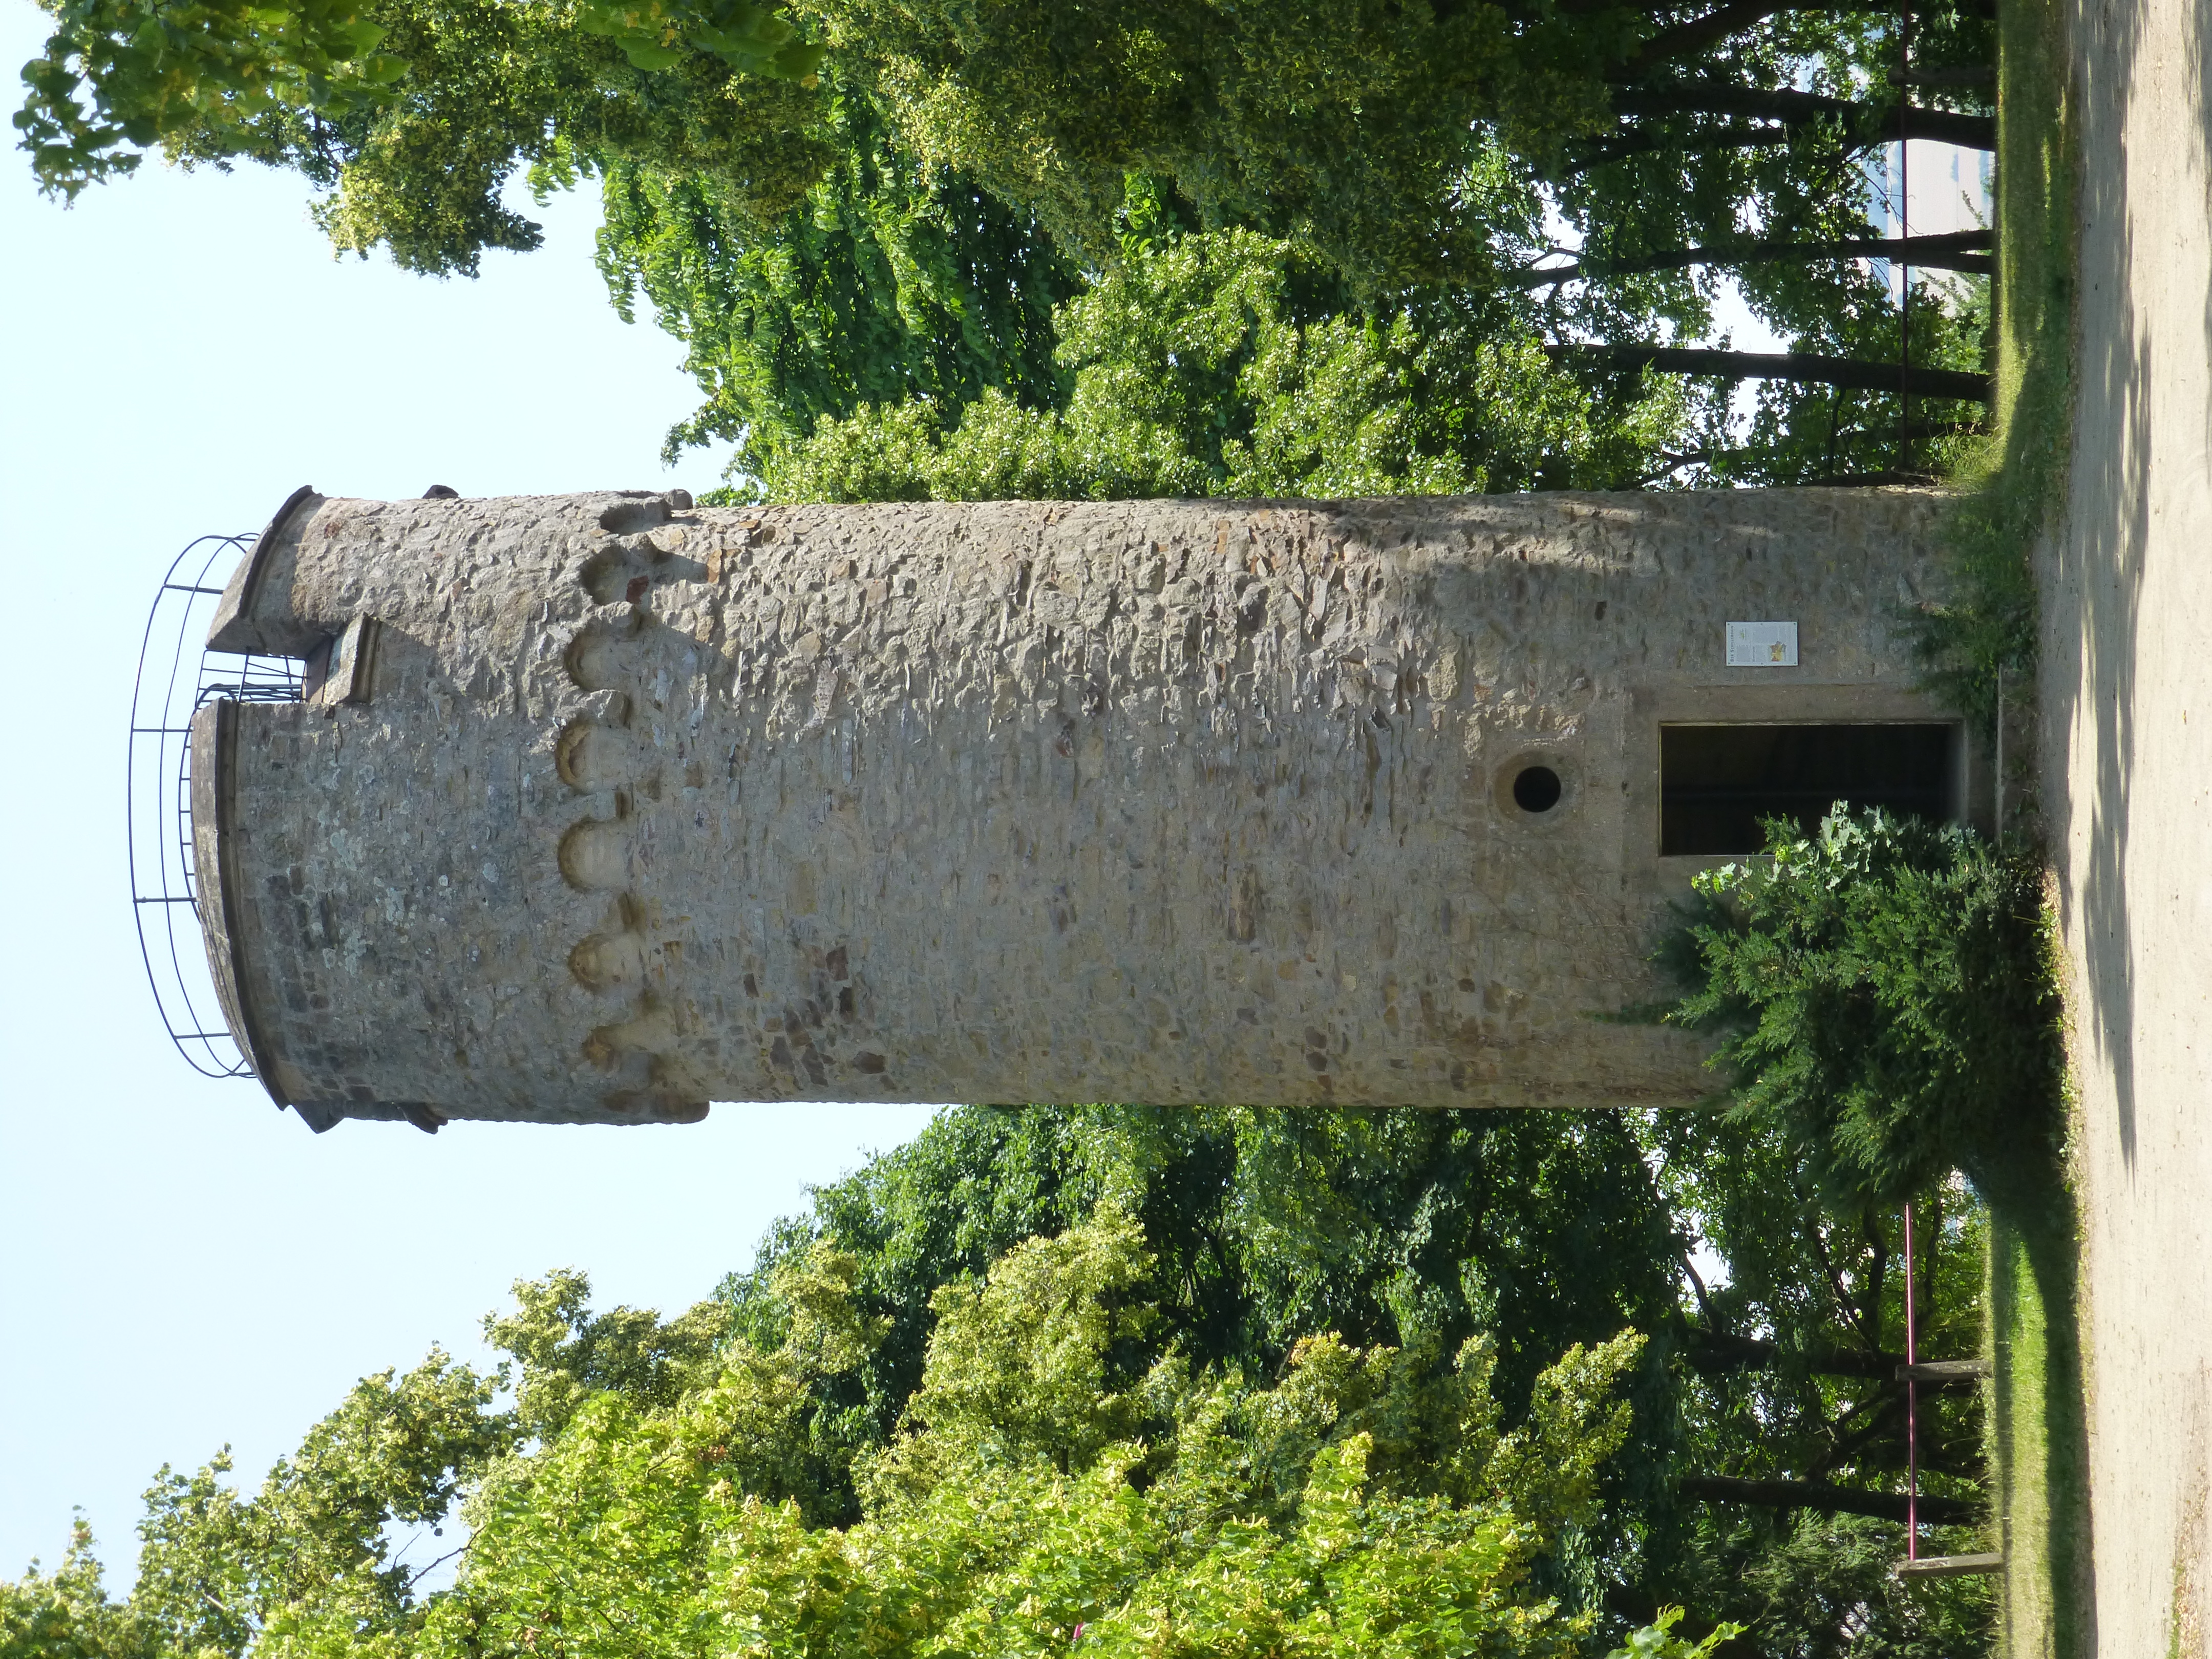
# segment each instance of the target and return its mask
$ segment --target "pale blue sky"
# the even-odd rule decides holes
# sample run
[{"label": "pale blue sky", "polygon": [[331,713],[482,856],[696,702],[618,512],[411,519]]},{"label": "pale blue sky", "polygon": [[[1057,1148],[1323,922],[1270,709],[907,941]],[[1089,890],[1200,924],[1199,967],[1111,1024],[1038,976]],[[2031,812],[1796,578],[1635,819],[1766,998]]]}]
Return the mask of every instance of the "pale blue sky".
[{"label": "pale blue sky", "polygon": [[[10,601],[0,667],[0,848],[10,896],[0,993],[8,1066],[0,1090],[0,1577],[60,1558],[73,1504],[85,1506],[110,1563],[129,1565],[140,1493],[163,1461],[195,1467],[227,1441],[252,1480],[362,1373],[412,1363],[434,1341],[476,1356],[477,1322],[516,1278],[570,1264],[591,1272],[603,1301],[675,1308],[704,1295],[811,1182],[830,1178],[921,1127],[922,1109],[721,1105],[697,1127],[594,1129],[349,1124],[318,1138],[246,1083],[200,1080],[170,1048],[142,978],[124,869],[124,731],[140,631],[151,592],[179,547],[203,532],[253,530],[297,484],[360,495],[414,496],[434,481],[472,495],[714,483],[721,458],[698,453],[671,473],[656,459],[663,431],[696,401],[672,339],[616,318],[589,259],[595,201],[557,203],[541,252],[489,256],[481,281],[434,283],[329,253],[296,180],[257,170],[184,176],[150,161],[135,179],[91,191],[69,212],[35,197],[22,155],[0,158],[0,275],[6,322],[0,465]],[[21,0],[0,0],[0,64],[17,65],[39,49],[43,16]]]}]

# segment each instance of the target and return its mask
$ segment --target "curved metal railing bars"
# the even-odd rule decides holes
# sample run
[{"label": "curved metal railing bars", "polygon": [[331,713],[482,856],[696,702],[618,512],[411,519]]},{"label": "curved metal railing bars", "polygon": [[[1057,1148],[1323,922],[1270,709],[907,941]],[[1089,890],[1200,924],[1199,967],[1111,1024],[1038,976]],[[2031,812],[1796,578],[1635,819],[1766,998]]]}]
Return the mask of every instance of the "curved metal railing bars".
[{"label": "curved metal railing bars", "polygon": [[204,1076],[251,1077],[253,1070],[227,1027],[207,963],[200,927],[191,808],[191,719],[209,700],[295,701],[301,696],[301,663],[287,657],[215,655],[205,651],[204,638],[233,562],[251,551],[255,537],[210,535],[193,541],[176,557],[155,596],[143,636],[131,704],[126,798],[128,854],[132,903],[148,981],[167,1030],[186,1061]]}]

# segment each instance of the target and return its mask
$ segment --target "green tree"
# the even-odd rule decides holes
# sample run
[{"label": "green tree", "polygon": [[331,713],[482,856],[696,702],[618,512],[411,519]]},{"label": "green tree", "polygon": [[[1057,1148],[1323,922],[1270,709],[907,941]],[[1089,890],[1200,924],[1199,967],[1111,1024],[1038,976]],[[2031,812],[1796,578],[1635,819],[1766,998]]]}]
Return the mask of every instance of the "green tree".
[{"label": "green tree", "polygon": [[[1839,1655],[1846,1610],[1860,1650],[1938,1656],[1989,1623],[1988,1589],[1971,1580],[1905,1594],[1888,1575],[1905,1462],[1903,1392],[1894,1381],[1906,1319],[1899,1210],[1910,1206],[1917,1235],[1916,1320],[1923,1358],[1968,1354],[1979,1346],[1985,1206],[2051,1165],[2058,1123],[2058,1008],[2039,871],[2027,858],[1959,830],[1838,808],[1813,829],[1771,823],[1766,856],[1700,877],[1701,908],[1675,940],[1676,964],[1693,989],[1672,1018],[1723,1038],[1717,1059],[1735,1099],[1717,1119],[1661,1119],[1650,1143],[1675,1211],[1728,1264],[1723,1284],[1690,1280],[1698,1309],[1681,1402],[1686,1496],[1701,1501],[1652,1556],[1656,1585],[1725,1582],[1736,1592],[1707,1604],[1753,1624],[1779,1652]],[[1922,1506],[1956,1549],[1982,1548],[1980,1399],[1972,1390],[1923,1389],[1918,1439]]]},{"label": "green tree", "polygon": [[[630,1309],[592,1311],[580,1275],[517,1286],[517,1307],[487,1323],[510,1357],[516,1407],[434,1361],[412,1390],[442,1430],[362,1432],[406,1387],[386,1377],[310,1439],[356,1450],[342,1460],[301,1453],[252,1501],[228,1491],[221,1467],[163,1481],[149,1516],[149,1566],[137,1599],[119,1608],[100,1598],[89,1558],[32,1577],[4,1603],[19,1625],[148,1652],[148,1645],[374,1647],[398,1655],[846,1640],[854,1626],[884,1619],[903,1639],[1049,1594],[1094,1593],[1120,1547],[1099,1529],[1140,1499],[1214,1469],[1200,1484],[1224,1507],[1206,1513],[1264,1528],[1278,1553],[1325,1457],[1364,1434],[1368,1515],[1425,1550],[1507,1486],[1507,1463],[1473,1480],[1468,1412],[1481,1405],[1483,1434],[1526,1446],[1547,1429],[1547,1372],[1564,1352],[1602,1350],[1624,1327],[1647,1334],[1633,1361],[1617,1348],[1601,1437],[1618,1447],[1545,1498],[1531,1487],[1510,1506],[1540,1544],[1498,1590],[1585,1632],[1579,1651],[1645,1630],[1671,1604],[1751,1626],[1727,1650],[1779,1659],[1956,1659],[1989,1629],[1987,1589],[1974,1581],[1907,1592],[1887,1572],[1902,1541],[1896,1519],[1847,1507],[1897,1504],[1903,1394],[1893,1379],[1903,1323],[1894,1216],[1838,1216],[1769,1122],[1683,1113],[1595,1114],[963,1109],[823,1189],[714,1300],[666,1322]],[[1943,1185],[1917,1200],[1924,1352],[1971,1352],[1978,1337],[1982,1211],[1970,1191]],[[1979,1400],[1970,1389],[1923,1394],[1923,1492],[1971,1502],[1978,1486]],[[1319,1595],[1178,1523],[1171,1566],[1273,1598]],[[452,1592],[421,1593],[423,1568],[447,1540],[386,1545],[467,1516],[465,1568]],[[732,1604],[717,1551],[742,1536],[789,1553]],[[1970,1522],[1939,1529],[1932,1547],[1973,1547]]]},{"label": "green tree", "polygon": [[19,1581],[0,1580],[0,1654],[9,1659],[134,1659],[154,1650],[155,1638],[143,1617],[130,1603],[116,1604],[106,1595],[90,1528],[78,1516],[62,1563],[52,1574],[41,1574],[35,1561]]},{"label": "green tree", "polygon": [[[1111,1202],[1125,1204],[1144,1225],[1152,1266],[1141,1300],[1159,1313],[1155,1324],[1121,1334],[1112,1353],[1125,1384],[1176,1347],[1193,1363],[1274,1375],[1300,1340],[1334,1331],[1356,1345],[1431,1348],[1445,1354],[1478,1334],[1495,1343],[1505,1397],[1523,1398],[1538,1370],[1572,1343],[1601,1341],[1625,1327],[1662,1330],[1674,1304],[1674,1260],[1680,1245],[1632,1123],[1611,1115],[1098,1108],[953,1109],[908,1144],[815,1193],[812,1213],[782,1222],[763,1244],[758,1266],[724,1286],[742,1328],[771,1341],[782,1328],[770,1280],[783,1265],[832,1238],[857,1260],[856,1292],[869,1312],[889,1322],[884,1342],[823,1404],[874,1443],[890,1433],[917,1388],[939,1287],[969,1278],[1027,1237],[1061,1233]],[[1644,1457],[1649,1427],[1639,1421],[1626,1458]],[[1635,1399],[1656,1379],[1647,1360]]]},{"label": "green tree", "polygon": [[317,215],[342,249],[386,245],[404,266],[435,272],[473,270],[482,248],[535,246],[536,228],[499,206],[499,188],[521,165],[586,154],[617,154],[684,170],[708,170],[778,211],[826,167],[830,153],[813,129],[822,100],[811,91],[819,53],[799,42],[788,21],[744,0],[650,0],[507,6],[471,0],[309,0],[263,6],[224,0],[157,6],[138,0],[56,0],[47,49],[22,72],[30,95],[14,119],[44,187],[70,198],[97,179],[135,169],[143,151],[156,145],[186,164],[246,158],[295,169],[331,194]]},{"label": "green tree", "polygon": [[[1626,1434],[1630,1408],[1615,1395],[1641,1345],[1632,1334],[1568,1351],[1539,1372],[1517,1426],[1501,1423],[1489,1342],[1471,1338],[1451,1362],[1330,1336],[1298,1344],[1272,1387],[1170,1352],[1127,1379],[1116,1356],[1124,1336],[1158,1320],[1139,1294],[1156,1272],[1139,1225],[1112,1202],[1085,1224],[1015,1246],[976,1277],[940,1288],[920,1382],[895,1433],[862,1463],[866,1513],[842,1526],[810,1519],[805,1474],[810,1398],[821,1378],[853,1370],[884,1334],[855,1303],[854,1259],[818,1243],[769,1274],[783,1333],[773,1347],[734,1333],[714,1365],[694,1365],[708,1312],[658,1336],[637,1318],[589,1315],[572,1279],[525,1289],[521,1312],[499,1325],[520,1340],[524,1399],[559,1401],[542,1439],[526,1444],[483,1383],[436,1356],[401,1382],[371,1378],[248,1503],[204,1477],[157,1486],[149,1529],[149,1572],[128,1604],[106,1600],[82,1535],[61,1571],[4,1588],[6,1654],[374,1653],[398,1659],[526,1653],[544,1659],[659,1653],[1014,1656],[1077,1644],[1115,1653],[1571,1656],[1592,1623],[1535,1588],[1528,1570],[1592,1509],[1600,1468]],[[453,1587],[424,1594],[368,1540],[381,1527],[447,1520],[465,1471],[471,1534]],[[1660,1627],[1637,1636],[1636,1652],[1693,1654]]]},{"label": "green tree", "polygon": [[839,89],[828,103],[835,161],[799,204],[765,230],[755,199],[710,173],[683,173],[620,159],[605,162],[599,264],[626,319],[641,295],[686,345],[685,366],[708,396],[700,412],[670,434],[667,452],[720,438],[737,443],[731,470],[742,477],[767,478],[821,421],[847,418],[860,407],[960,406],[989,389],[1024,408],[1052,408],[1063,397],[1065,375],[1054,361],[1054,309],[1079,290],[1078,274],[1029,220],[950,170],[923,165],[892,143],[868,99]]},{"label": "green tree", "polygon": [[[187,163],[247,158],[297,169],[325,192],[316,211],[341,248],[387,247],[408,267],[471,272],[483,248],[532,246],[538,229],[499,199],[520,169],[544,189],[602,175],[611,222],[602,258],[619,295],[648,291],[715,399],[678,438],[736,437],[744,475],[764,482],[781,445],[866,414],[914,464],[880,479],[833,453],[800,470],[817,490],[952,489],[1181,488],[1193,470],[1237,471],[1182,434],[1164,455],[1100,442],[1085,419],[1129,411],[1115,398],[1067,410],[1065,432],[1032,418],[1068,392],[1043,322],[1054,306],[1122,264],[1130,226],[1160,202],[1193,234],[1248,234],[1323,273],[1335,297],[1293,307],[1303,360],[1240,391],[1231,420],[1282,452],[1255,451],[1251,478],[1330,487],[1297,453],[1356,445],[1360,487],[1502,488],[1520,477],[1741,481],[1866,472],[1904,431],[1878,389],[1830,392],[1836,372],[1893,358],[1893,309],[1849,250],[1870,240],[1861,159],[1899,131],[1987,143],[1987,21],[1956,3],[1922,16],[1915,104],[1889,84],[1891,39],[1865,10],[1744,5],[1660,7],[1181,5],[1133,0],[1072,12],[1042,0],[993,5],[797,0],[788,15],[732,0],[659,0],[618,9],[596,0],[325,0],[149,9],[145,0],[56,0],[56,28],[17,123],[46,185],[71,193],[155,143]],[[1972,427],[1980,347],[1975,304],[1925,295],[1915,357],[1922,370],[1920,462]],[[1708,351],[1714,273],[1725,265],[1796,351],[1778,360],[1733,354],[1662,364],[1694,378],[1693,395],[1652,396],[1632,382],[1656,351]],[[1444,429],[1516,409],[1528,382],[1544,417],[1487,447]],[[1499,465],[1548,429],[1568,392],[1589,406],[1534,470]],[[1539,198],[1575,232],[1574,274],[1545,275]],[[1722,392],[1747,377],[1776,385],[1748,423],[1717,415]],[[1559,389],[1524,361],[1532,341],[1576,368]],[[1330,414],[1305,426],[1285,418],[1309,385]],[[1131,339],[1101,361],[1141,361],[1146,343]]]},{"label": "green tree", "polygon": [[[1456,1367],[1413,1366],[1334,1340],[1307,1346],[1272,1390],[1166,1357],[1130,1378],[1115,1360],[1123,1336],[1158,1316],[1134,1294],[1152,1275],[1141,1230],[1111,1206],[1085,1224],[1016,1246],[977,1277],[940,1288],[921,1379],[893,1436],[864,1461],[865,1515],[842,1528],[810,1526],[802,1503],[762,1487],[737,1450],[762,1406],[783,1425],[800,1424],[815,1347],[796,1318],[775,1351],[740,1336],[729,1361],[744,1385],[714,1384],[654,1413],[612,1391],[594,1397],[497,1505],[483,1504],[463,1578],[428,1612],[423,1648],[586,1655],[688,1650],[792,1654],[1016,1653],[1081,1642],[1107,1650],[1340,1653],[1457,1651],[1477,1640],[1502,1653],[1569,1654],[1577,1623],[1523,1588],[1527,1565],[1589,1500],[1595,1469],[1625,1431],[1626,1409],[1607,1396],[1634,1355],[1633,1338],[1572,1352],[1541,1376],[1526,1426],[1498,1432],[1486,1347],[1471,1344]],[[865,1318],[847,1301],[833,1363],[854,1361],[867,1343]],[[804,1257],[842,1278],[837,1254],[817,1244]]]},{"label": "green tree", "polygon": [[[1654,1115],[1646,1143],[1679,1225],[1704,1245],[1699,1260],[1683,1263],[1686,1324],[1675,1377],[1673,1504],[1655,1508],[1640,1569],[1609,1603],[1631,1620],[1668,1601],[1682,1601],[1749,1627],[1741,1651],[1811,1659],[1872,1654],[1932,1659],[1988,1650],[1993,1620],[1989,1581],[1972,1578],[1906,1586],[1891,1571],[1902,1551],[1905,1398],[1894,1370],[1904,1357],[1901,1229],[1896,1213],[1835,1213],[1793,1150],[1771,1126],[1710,1112]],[[1965,1358],[1980,1351],[1986,1210],[1955,1181],[1916,1198],[1917,1317],[1923,1357]],[[1981,1518],[1983,1397],[1975,1387],[1923,1388],[1919,1398],[1919,1490],[1966,1515],[1929,1530],[1923,1553],[1968,1553],[1990,1547]],[[1885,1512],[1871,1516],[1842,1507],[1864,1498]]]},{"label": "green tree", "polygon": [[1963,828],[1838,808],[1810,835],[1784,821],[1769,824],[1766,856],[1702,874],[1696,885],[1709,908],[1681,937],[1678,967],[1696,986],[1671,1020],[1723,1037],[1717,1060],[1732,1076],[1739,1115],[1772,1124],[1830,1205],[1848,1216],[1890,1207],[1932,1188],[1954,1168],[1987,1186],[2014,1159],[2047,1158],[2056,1136],[2060,1012],[2039,866],[2023,854],[1995,848]]},{"label": "green tree", "polygon": [[[1143,1217],[1153,1264],[1141,1297],[1158,1321],[1120,1335],[1115,1389],[1144,1376],[1176,1341],[1190,1358],[1276,1376],[1302,1339],[1328,1331],[1411,1355],[1445,1353],[1476,1331],[1497,1345],[1502,1399],[1516,1400],[1550,1352],[1630,1323],[1651,1334],[1630,1388],[1635,1421],[1601,1483],[1598,1507],[1531,1571],[1566,1604],[1626,1629],[1679,1602],[1752,1626],[1734,1652],[1805,1656],[1876,1651],[1934,1658],[1977,1650],[1989,1630],[1986,1586],[1972,1581],[1909,1593],[1887,1575],[1901,1544],[1903,1428],[1901,1275],[1896,1217],[1836,1216],[1771,1125],[1714,1114],[1352,1113],[1033,1109],[951,1111],[913,1142],[816,1193],[813,1214],[786,1224],[763,1249],[763,1269],[726,1287],[745,1328],[777,1328],[765,1275],[831,1234],[855,1253],[859,1296],[890,1322],[885,1341],[815,1407],[874,1445],[890,1435],[919,1382],[936,1286],[964,1281],[1016,1238],[1062,1230],[1119,1200]],[[1920,1198],[1920,1324],[1926,1353],[1970,1354],[1978,1346],[1983,1211],[1970,1192],[1943,1187]],[[1923,1491],[1972,1508],[1979,1492],[1979,1395],[1954,1388],[1923,1395]],[[1967,1551],[1982,1546],[1970,1522],[1935,1535]],[[1886,1510],[1873,1518],[1832,1507],[1862,1500]],[[1692,1252],[1699,1243],[1719,1274],[1708,1283]]]},{"label": "green tree", "polygon": [[1199,495],[1330,497],[1634,484],[1680,429],[1687,410],[1671,388],[1629,383],[1602,399],[1549,361],[1534,332],[1515,327],[1505,306],[1464,304],[1442,295],[1382,315],[1314,307],[1309,295],[1326,280],[1292,244],[1236,230],[1180,236],[1123,260],[1057,312],[1058,360],[1070,387],[1064,404],[1029,408],[994,386],[963,404],[924,401],[862,405],[844,420],[826,419],[763,470],[764,493],[779,499],[875,500]]}]

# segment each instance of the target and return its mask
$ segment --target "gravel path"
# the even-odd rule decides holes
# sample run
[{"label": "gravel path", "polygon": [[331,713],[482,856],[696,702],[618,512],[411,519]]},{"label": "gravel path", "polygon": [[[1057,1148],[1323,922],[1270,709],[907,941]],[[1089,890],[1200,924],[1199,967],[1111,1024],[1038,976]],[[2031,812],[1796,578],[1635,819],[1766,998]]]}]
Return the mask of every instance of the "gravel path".
[{"label": "gravel path", "polygon": [[2212,1603],[2212,1534],[2207,1531],[2208,1434],[2212,1434],[2212,261],[2207,255],[2212,126],[2203,78],[2212,0],[2075,0],[2074,51],[2084,113],[2077,435],[2065,532],[2044,554],[2045,633],[2041,690],[2046,813],[2060,863],[2076,1066],[2081,1096],[2095,1638],[2083,1650],[2118,1659],[2204,1653]]}]

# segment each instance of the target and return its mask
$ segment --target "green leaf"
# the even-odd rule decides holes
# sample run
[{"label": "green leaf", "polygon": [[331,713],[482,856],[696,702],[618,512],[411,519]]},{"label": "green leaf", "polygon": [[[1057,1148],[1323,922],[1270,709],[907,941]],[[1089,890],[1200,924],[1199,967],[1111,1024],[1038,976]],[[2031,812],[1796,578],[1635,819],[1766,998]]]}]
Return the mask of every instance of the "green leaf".
[{"label": "green leaf", "polygon": [[664,46],[646,36],[629,35],[619,38],[619,43],[626,57],[634,66],[647,71],[665,70],[683,61],[688,54],[683,47]]},{"label": "green leaf", "polygon": [[389,32],[386,28],[366,19],[358,19],[342,26],[337,32],[352,49],[351,55],[358,57],[369,53],[386,38]]},{"label": "green leaf", "polygon": [[794,81],[804,81],[816,74],[826,54],[827,47],[822,45],[800,43],[786,46],[775,58],[771,72],[781,78]]}]

